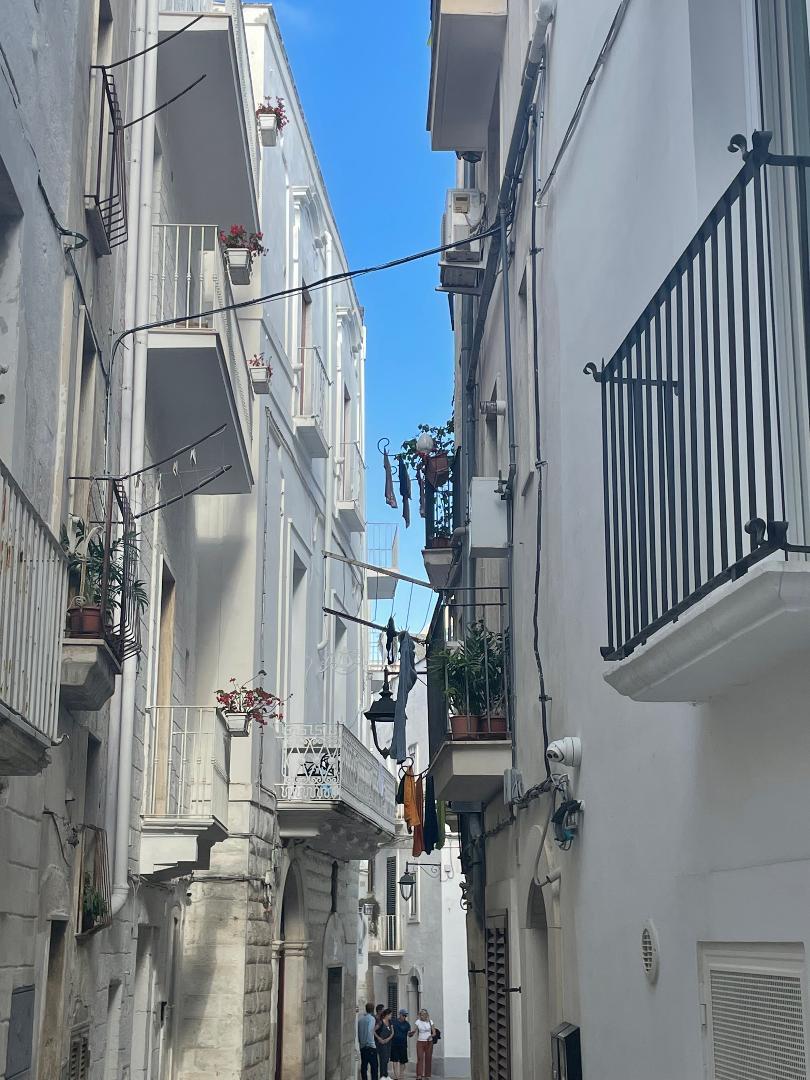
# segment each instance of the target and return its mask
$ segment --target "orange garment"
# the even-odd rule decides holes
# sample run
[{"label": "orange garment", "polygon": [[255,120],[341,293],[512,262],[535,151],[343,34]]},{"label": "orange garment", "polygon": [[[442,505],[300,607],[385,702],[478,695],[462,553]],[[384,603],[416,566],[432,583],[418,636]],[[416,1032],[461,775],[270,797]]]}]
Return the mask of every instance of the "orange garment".
[{"label": "orange garment", "polygon": [[412,856],[418,857],[425,852],[424,839],[424,804],[423,781],[421,775],[415,786],[415,797],[418,814],[418,821],[414,826]]},{"label": "orange garment", "polygon": [[404,778],[403,798],[404,800],[404,817],[409,829],[421,824],[422,820],[417,798],[416,782],[412,767],[409,766],[405,773]]}]

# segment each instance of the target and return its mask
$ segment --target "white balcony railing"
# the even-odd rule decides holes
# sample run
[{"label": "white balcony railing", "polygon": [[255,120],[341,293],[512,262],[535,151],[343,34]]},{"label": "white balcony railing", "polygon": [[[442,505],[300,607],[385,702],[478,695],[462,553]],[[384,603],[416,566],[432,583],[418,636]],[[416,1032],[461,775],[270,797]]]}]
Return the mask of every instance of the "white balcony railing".
[{"label": "white balcony railing", "polygon": [[255,117],[256,103],[254,99],[250,70],[247,40],[242,9],[241,0],[160,0],[160,11],[171,13],[203,14],[210,12],[230,15],[233,30],[240,88],[246,124],[248,145],[255,188],[258,192],[258,164],[259,160],[258,139]]},{"label": "white balcony railing", "polygon": [[283,739],[282,779],[278,787],[280,800],[293,803],[333,802],[342,801],[372,822],[389,831],[394,832],[396,781],[380,760],[354,735],[342,725],[331,726],[286,726]]},{"label": "white balcony railing", "polygon": [[234,303],[226,262],[221,249],[218,226],[161,223],[153,226],[153,239],[151,281],[151,320],[156,321],[167,319],[182,319],[167,330],[212,329],[218,332],[226,357],[233,395],[246,440],[252,438],[252,414],[248,371],[238,320],[234,310],[211,316],[204,313]]},{"label": "white balcony railing", "polygon": [[366,527],[367,561],[373,565],[393,569],[398,567],[398,528],[395,524],[385,523],[369,522]]},{"label": "white balcony railing", "polygon": [[299,362],[295,368],[297,384],[296,391],[295,418],[318,421],[326,436],[329,378],[318,346],[299,348]]},{"label": "white balcony railing", "polygon": [[339,501],[345,504],[350,504],[362,512],[364,506],[365,464],[360,449],[359,442],[343,443],[341,457],[339,493]]},{"label": "white balcony railing", "polygon": [[64,625],[68,582],[67,560],[58,541],[4,466],[0,461],[0,707],[21,718],[49,741],[57,735],[62,630]]},{"label": "white balcony railing", "polygon": [[400,914],[381,914],[378,918],[378,925],[377,944],[380,952],[404,952],[404,937],[402,919]]},{"label": "white balcony railing", "polygon": [[228,813],[229,756],[230,738],[224,720],[216,708],[195,706],[166,706],[150,708],[150,742],[147,765],[147,789],[143,812],[148,817],[214,819],[227,826]]}]

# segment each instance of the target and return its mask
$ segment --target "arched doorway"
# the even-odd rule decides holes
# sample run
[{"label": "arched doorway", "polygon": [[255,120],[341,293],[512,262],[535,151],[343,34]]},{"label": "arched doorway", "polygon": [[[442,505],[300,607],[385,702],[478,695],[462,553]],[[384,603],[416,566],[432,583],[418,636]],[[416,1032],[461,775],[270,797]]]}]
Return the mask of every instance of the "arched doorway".
[{"label": "arched doorway", "polygon": [[547,914],[542,888],[533,880],[529,892],[526,917],[525,950],[521,960],[523,967],[521,974],[523,989],[521,993],[524,1065],[527,1078],[551,1076],[550,1035],[553,1024],[549,959],[549,943]]},{"label": "arched doorway", "polygon": [[419,977],[416,972],[412,972],[408,980],[408,990],[407,988],[409,1020],[413,1023],[416,1019],[421,1006],[421,989]]},{"label": "arched doorway", "polygon": [[277,975],[276,1046],[275,1080],[301,1080],[303,1073],[303,1029],[300,1006],[305,993],[307,943],[305,939],[305,922],[302,889],[298,869],[291,863],[286,876],[282,900],[279,928]]}]

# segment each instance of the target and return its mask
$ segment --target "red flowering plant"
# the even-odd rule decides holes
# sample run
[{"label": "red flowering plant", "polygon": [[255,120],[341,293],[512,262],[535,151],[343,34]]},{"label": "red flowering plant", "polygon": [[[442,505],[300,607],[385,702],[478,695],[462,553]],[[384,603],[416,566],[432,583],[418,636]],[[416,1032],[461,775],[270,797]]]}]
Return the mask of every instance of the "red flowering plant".
[{"label": "red flowering plant", "polygon": [[285,110],[284,99],[280,97],[275,97],[275,105],[271,96],[267,96],[264,101],[257,106],[256,111],[256,116],[258,117],[263,114],[275,114],[277,121],[277,125],[278,131],[282,131],[289,121],[288,117]]},{"label": "red flowering plant", "polygon": [[255,368],[263,368],[267,371],[268,379],[272,374],[272,368],[270,364],[265,361],[263,353],[253,354],[253,356],[248,362],[250,367]]},{"label": "red flowering plant", "polygon": [[231,225],[229,232],[220,229],[219,237],[221,245],[225,248],[247,248],[254,255],[265,255],[268,249],[262,244],[263,231],[248,233],[244,225]]},{"label": "red flowering plant", "polygon": [[284,719],[280,707],[282,703],[281,699],[260,687],[238,686],[234,677],[229,680],[229,689],[216,691],[216,699],[219,707],[226,713],[244,714],[247,721],[253,720],[264,727],[272,719]]}]

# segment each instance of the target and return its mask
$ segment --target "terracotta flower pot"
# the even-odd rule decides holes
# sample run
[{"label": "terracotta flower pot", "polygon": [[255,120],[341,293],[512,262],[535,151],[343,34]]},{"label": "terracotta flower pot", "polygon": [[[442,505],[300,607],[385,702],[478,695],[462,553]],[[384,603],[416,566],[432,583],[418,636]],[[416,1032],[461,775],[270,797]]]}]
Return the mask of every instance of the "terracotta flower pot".
[{"label": "terracotta flower pot", "polygon": [[477,738],[479,734],[480,717],[472,715],[454,715],[450,717],[451,733],[454,739],[464,739]]},{"label": "terracotta flower pot", "polygon": [[501,738],[506,736],[508,732],[507,723],[505,715],[492,715],[488,717],[484,716],[479,719],[481,734],[493,738]]},{"label": "terracotta flower pot", "polygon": [[72,637],[84,637],[99,638],[103,637],[103,617],[101,605],[84,605],[72,608],[68,612],[68,634]]},{"label": "terracotta flower pot", "polygon": [[441,452],[426,456],[424,460],[424,466],[425,476],[430,485],[435,489],[446,483],[450,475],[450,466],[448,452],[441,451]]}]

